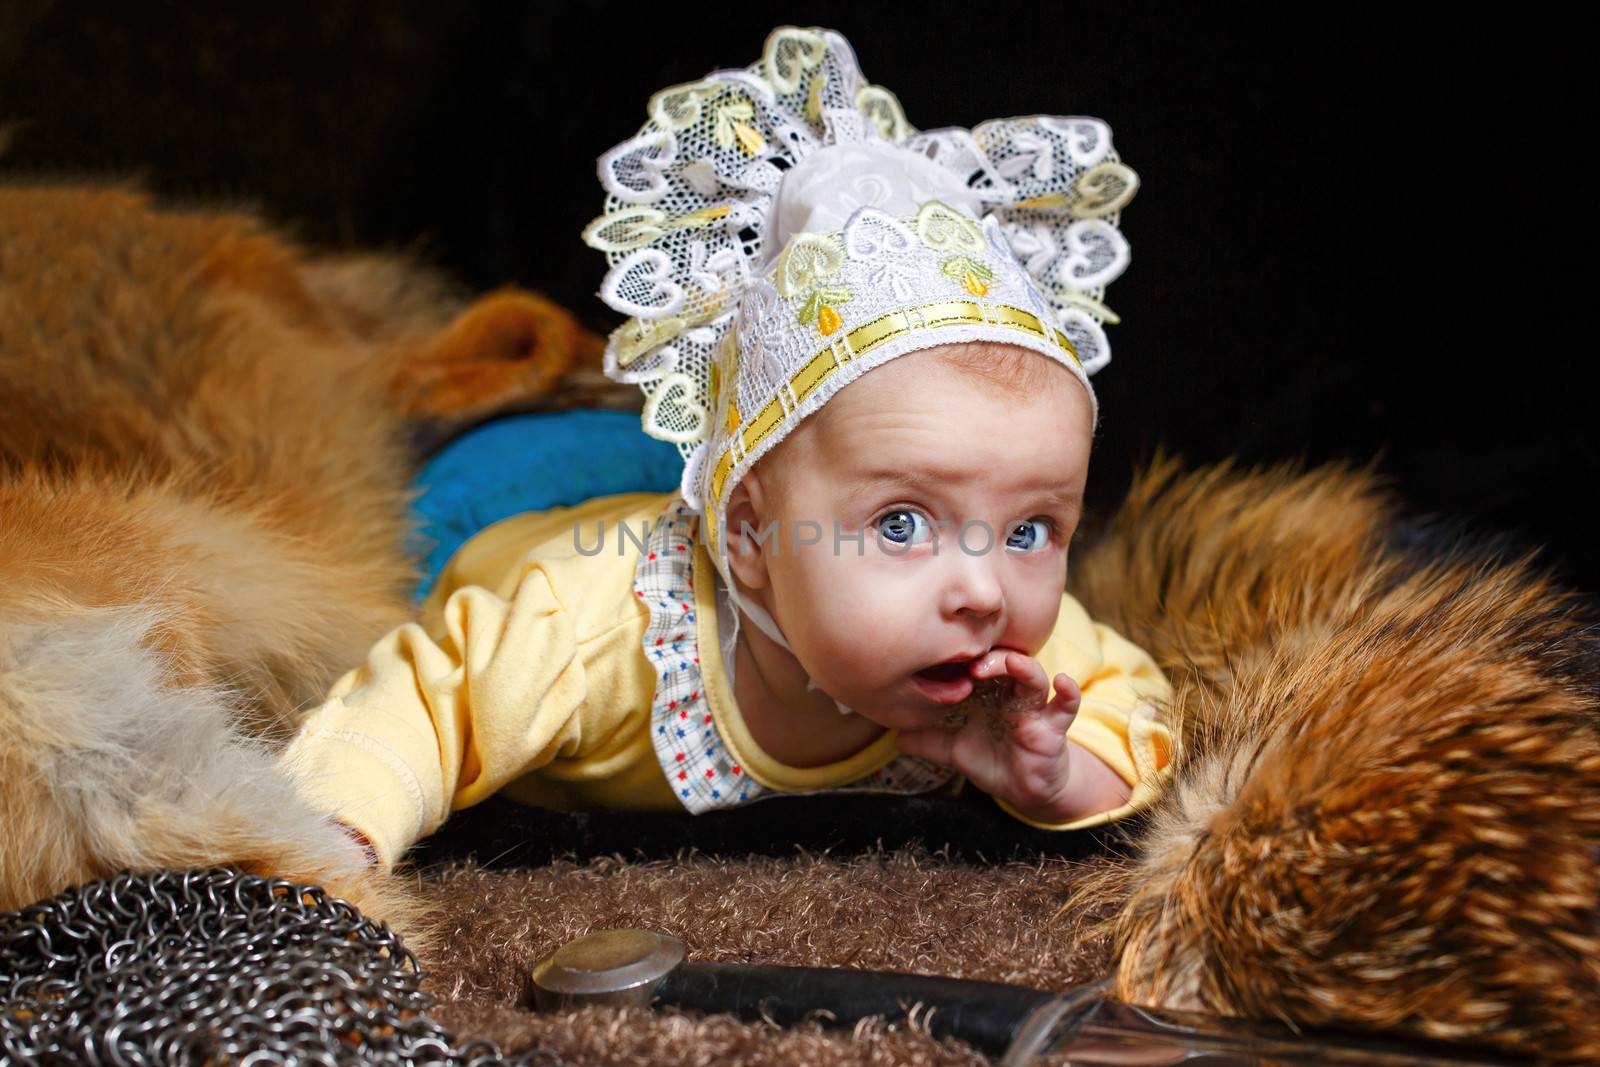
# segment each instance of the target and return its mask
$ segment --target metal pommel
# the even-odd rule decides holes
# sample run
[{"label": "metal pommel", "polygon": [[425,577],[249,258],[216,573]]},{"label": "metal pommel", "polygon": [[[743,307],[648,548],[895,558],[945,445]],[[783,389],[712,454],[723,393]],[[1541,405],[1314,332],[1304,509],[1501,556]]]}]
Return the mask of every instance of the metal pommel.
[{"label": "metal pommel", "polygon": [[623,1005],[649,1005],[661,981],[685,960],[685,943],[672,935],[637,929],[619,929],[595,932],[565,944],[541,960],[532,970],[536,1005],[541,1010],[556,1010],[590,1004]]}]

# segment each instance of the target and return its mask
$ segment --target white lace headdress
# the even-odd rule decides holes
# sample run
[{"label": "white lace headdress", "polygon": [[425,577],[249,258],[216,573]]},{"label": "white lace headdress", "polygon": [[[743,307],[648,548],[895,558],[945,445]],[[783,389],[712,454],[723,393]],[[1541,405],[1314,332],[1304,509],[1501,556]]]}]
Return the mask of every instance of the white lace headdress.
[{"label": "white lace headdress", "polygon": [[1117,321],[1102,301],[1105,287],[1127,267],[1130,249],[1115,225],[1138,186],[1135,173],[1117,160],[1108,126],[1095,118],[1038,116],[987,121],[972,129],[913,130],[893,93],[863,80],[848,41],[831,30],[782,27],[769,36],[760,62],[656,93],[643,129],[598,160],[606,207],[583,235],[611,263],[600,296],[629,320],[609,338],[606,374],[645,390],[645,432],[677,444],[686,459],[681,495],[701,513],[711,558],[731,586],[722,529],[731,490],[756,461],[845,385],[897,355],[957,341],[990,340],[1027,347],[1067,366],[1087,388],[1097,423],[1098,405],[1088,378],[1111,358],[1101,323]]}]

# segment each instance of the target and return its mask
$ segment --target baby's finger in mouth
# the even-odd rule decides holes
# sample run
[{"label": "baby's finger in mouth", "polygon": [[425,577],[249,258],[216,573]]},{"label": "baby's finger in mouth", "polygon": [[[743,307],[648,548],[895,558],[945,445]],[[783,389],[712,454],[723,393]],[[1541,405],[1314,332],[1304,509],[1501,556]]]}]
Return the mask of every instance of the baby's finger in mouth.
[{"label": "baby's finger in mouth", "polygon": [[992,650],[973,660],[971,672],[975,679],[981,682],[995,675],[1006,671],[1006,653],[999,650]]},{"label": "baby's finger in mouth", "polygon": [[1024,686],[1045,693],[1048,697],[1049,680],[1041,665],[1033,657],[1020,653],[1009,653],[1006,662],[1008,672]]}]

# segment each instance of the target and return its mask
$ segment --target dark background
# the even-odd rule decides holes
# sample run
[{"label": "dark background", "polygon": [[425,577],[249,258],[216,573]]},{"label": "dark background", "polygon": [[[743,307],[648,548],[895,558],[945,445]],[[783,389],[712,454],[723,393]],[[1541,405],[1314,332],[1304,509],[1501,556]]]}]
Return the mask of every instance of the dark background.
[{"label": "dark background", "polygon": [[867,78],[897,92],[913,125],[926,128],[1036,112],[1096,114],[1110,122],[1121,157],[1142,174],[1142,190],[1122,219],[1135,258],[1107,299],[1125,321],[1110,330],[1115,359],[1095,380],[1103,412],[1090,507],[1113,507],[1136,460],[1160,442],[1192,459],[1373,458],[1414,504],[1538,546],[1572,583],[1600,592],[1600,545],[1589,531],[1599,460],[1589,387],[1592,341],[1575,329],[1596,300],[1586,264],[1591,179],[1567,168],[1592,129],[1587,37],[1529,7],[1493,25],[1458,12],[1436,19],[1344,6],[1305,11],[1073,4],[706,4],[526,6],[283,2],[231,14],[167,4],[94,6],[0,2],[0,175],[31,180],[132,177],[173,198],[258,208],[310,243],[410,248],[477,288],[515,281],[558,297],[599,330],[616,322],[595,297],[604,259],[579,243],[578,231],[602,206],[593,158],[638,129],[654,90],[758,59],[766,31],[781,23],[833,26],[852,40]]}]

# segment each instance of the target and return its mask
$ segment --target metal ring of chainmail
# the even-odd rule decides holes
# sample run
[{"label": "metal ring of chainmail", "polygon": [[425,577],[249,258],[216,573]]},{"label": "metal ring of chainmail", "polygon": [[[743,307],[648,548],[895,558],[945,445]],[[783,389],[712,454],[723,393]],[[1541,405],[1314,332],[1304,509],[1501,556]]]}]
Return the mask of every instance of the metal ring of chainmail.
[{"label": "metal ring of chainmail", "polygon": [[[509,1062],[496,1045],[482,1040],[455,1045],[450,1035],[423,1013],[435,1002],[419,988],[423,975],[416,957],[391,930],[317,887],[219,868],[119,875],[72,889],[20,911],[0,913],[0,1062],[7,1064],[183,1065],[194,1064],[446,1064],[476,1067]],[[531,1067],[560,1067],[561,1059],[541,1048],[510,1062]]]}]

